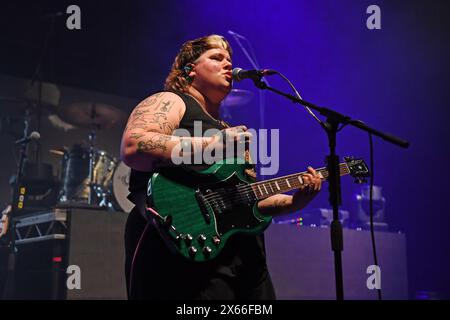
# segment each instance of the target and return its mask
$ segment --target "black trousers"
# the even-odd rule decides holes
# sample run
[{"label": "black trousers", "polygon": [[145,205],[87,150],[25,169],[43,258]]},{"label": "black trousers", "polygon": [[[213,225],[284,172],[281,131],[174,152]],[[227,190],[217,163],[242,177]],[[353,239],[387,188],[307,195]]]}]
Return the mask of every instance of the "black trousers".
[{"label": "black trousers", "polygon": [[128,299],[178,300],[245,300],[272,300],[276,299],[273,285],[265,261],[259,261],[253,264],[247,262],[236,264],[232,252],[225,253],[211,262],[199,263],[190,262],[178,255],[171,253],[153,226],[148,227],[139,249],[133,262],[136,246],[146,225],[146,221],[135,207],[129,215],[126,226],[125,235],[126,263],[125,267],[126,273]]}]

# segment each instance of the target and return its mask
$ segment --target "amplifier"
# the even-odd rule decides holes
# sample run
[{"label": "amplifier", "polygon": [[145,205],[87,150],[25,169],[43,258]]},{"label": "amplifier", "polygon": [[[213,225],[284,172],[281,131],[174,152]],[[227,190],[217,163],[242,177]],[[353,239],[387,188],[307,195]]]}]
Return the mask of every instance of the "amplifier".
[{"label": "amplifier", "polygon": [[[334,264],[334,258],[330,243],[330,228],[312,227],[300,227],[290,224],[271,224],[265,233],[267,260],[268,265],[278,299],[287,300],[336,300]],[[357,230],[343,229],[343,236],[344,248],[342,255],[344,298],[352,300],[377,300],[377,290],[367,287],[367,282],[370,275],[367,271],[369,266],[374,265],[370,232],[365,230]],[[406,245],[406,235],[398,232],[377,232],[375,234],[377,245],[378,261],[381,273],[381,287],[384,300],[403,300],[408,299],[408,287]]]},{"label": "amplifier", "polygon": [[126,299],[126,290],[124,270],[124,232],[126,220],[128,215],[122,212],[114,212],[102,210],[95,208],[60,207],[50,211],[25,216],[17,219],[17,238],[16,242],[18,250],[16,258],[15,297],[19,299]]}]

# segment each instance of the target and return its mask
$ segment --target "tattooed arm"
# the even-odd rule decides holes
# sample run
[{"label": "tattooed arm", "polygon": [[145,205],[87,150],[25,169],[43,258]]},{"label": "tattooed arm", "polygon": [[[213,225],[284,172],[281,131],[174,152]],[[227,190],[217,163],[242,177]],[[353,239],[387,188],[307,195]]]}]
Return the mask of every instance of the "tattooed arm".
[{"label": "tattooed arm", "polygon": [[[130,116],[122,137],[121,150],[121,159],[129,166],[134,169],[141,171],[151,171],[160,164],[171,165],[171,160],[172,149],[180,144],[181,138],[177,136],[173,136],[172,132],[177,129],[186,109],[184,102],[178,95],[168,92],[162,92],[151,96],[139,103],[133,111]],[[182,138],[189,139],[189,143],[200,143],[204,148],[211,140],[211,138]]]}]

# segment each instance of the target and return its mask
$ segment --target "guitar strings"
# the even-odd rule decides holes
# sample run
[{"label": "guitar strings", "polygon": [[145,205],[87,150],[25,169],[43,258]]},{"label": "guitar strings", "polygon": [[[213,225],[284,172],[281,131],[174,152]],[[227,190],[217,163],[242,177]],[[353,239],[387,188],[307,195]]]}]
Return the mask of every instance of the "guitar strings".
[{"label": "guitar strings", "polygon": [[[240,201],[244,200],[248,200],[248,195],[252,195],[253,201],[258,199],[256,193],[252,187],[252,184],[242,186],[237,186],[236,189],[238,189],[237,192],[228,193],[212,192],[204,196],[205,200],[210,201],[221,200],[225,201],[234,200]],[[289,185],[284,181],[280,181],[281,188],[289,187]],[[295,187],[293,188],[297,187],[297,180],[291,184]],[[272,196],[270,195],[278,194],[278,192],[274,193],[271,194],[267,193],[267,197]],[[265,181],[260,183],[268,183],[269,179]],[[265,196],[262,192],[260,193]]]},{"label": "guitar strings", "polygon": [[[242,186],[237,186],[237,188],[243,188],[246,190],[239,190],[239,192],[243,192],[252,191],[252,193],[256,195],[256,194],[252,187],[253,186],[260,184],[268,184],[272,181],[274,181],[279,180],[279,184],[284,188],[285,186],[289,187],[289,186],[285,180],[298,175],[304,174],[306,172],[301,172],[303,173],[282,177],[284,178],[279,178],[271,179],[260,182],[249,184]],[[217,192],[213,192],[215,193],[210,193],[204,196],[204,198],[208,198],[209,199],[215,197],[221,197],[222,195]],[[295,185],[297,180],[295,180],[295,182],[291,181],[293,185]],[[274,193],[272,194],[276,194],[278,193]],[[262,191],[261,194],[263,195]]]},{"label": "guitar strings", "polygon": [[[248,193],[247,192],[245,196],[241,193],[235,193],[226,195],[222,195],[216,192],[209,197],[209,198],[205,199],[205,202],[212,207],[214,206],[217,207],[225,206],[226,208],[227,204],[223,205],[218,201],[223,201],[224,203],[231,202],[231,204],[236,204],[241,203],[245,201],[251,200],[252,201],[256,201],[257,199],[255,194]],[[248,197],[246,196],[250,196],[250,200]]]},{"label": "guitar strings", "polygon": [[[241,189],[236,192],[228,193],[212,192],[204,196],[204,198],[210,206],[213,206],[212,200],[216,202],[214,206],[222,206],[218,201],[229,202],[234,203],[245,202],[249,200],[254,201],[258,200],[258,197],[250,184],[245,186],[239,186],[235,189]],[[270,194],[267,194],[267,198],[268,197],[278,193],[274,193]],[[285,182],[285,186],[282,185],[282,187],[289,187]],[[298,186],[293,182],[294,187]]]},{"label": "guitar strings", "polygon": [[[220,200],[234,202],[230,200],[233,200],[236,202],[247,201],[250,194],[252,202],[259,199],[256,193],[252,187],[252,185],[265,184],[274,181],[278,180],[282,187],[290,187],[285,180],[294,177],[296,177],[307,172],[303,172],[298,174],[294,174],[280,178],[276,178],[250,184],[243,186],[237,186],[238,192],[234,192],[230,194],[222,194],[218,192],[212,192],[204,196],[209,205],[212,206],[210,202]],[[348,169],[346,168],[344,164],[340,164],[341,174],[345,174],[349,173]],[[325,180],[324,172],[326,174],[327,172],[325,168],[321,168],[316,170],[321,173]],[[295,189],[297,186],[297,180],[291,183],[295,186],[294,187],[289,189]],[[273,193],[271,194],[267,193],[267,197],[278,193],[279,192]],[[260,191],[263,196],[264,194]]]},{"label": "guitar strings", "polygon": [[[261,184],[261,185],[265,184],[269,184],[270,182],[278,180],[282,188],[289,187],[289,186],[285,180],[293,177],[296,176],[303,174],[307,172],[301,172],[303,173],[290,175],[282,178],[276,178],[250,184],[242,186],[235,187],[241,189],[237,192],[246,192],[251,191],[252,194],[256,196],[256,192],[254,190],[252,186]],[[219,197],[229,198],[234,196],[234,193],[231,195],[227,197],[225,195],[221,194],[218,192],[212,192],[204,196],[204,198],[210,200],[214,198],[221,198]],[[291,181],[292,185],[294,185],[294,187],[297,187],[297,178],[295,181]],[[272,194],[267,193],[268,196],[279,193],[277,192],[273,193],[272,191]],[[261,190],[261,195],[264,195],[262,191]],[[243,196],[244,199],[247,196]],[[244,189],[243,191],[242,189],[243,187]]]},{"label": "guitar strings", "polygon": [[253,200],[257,200],[256,194],[255,193],[251,187],[252,186],[239,186],[235,189],[241,189],[236,192],[225,193],[225,194],[218,192],[212,192],[207,195],[204,196],[204,199],[209,201],[218,200],[231,200],[229,199],[236,200],[247,200],[249,195],[250,196],[256,199]]}]

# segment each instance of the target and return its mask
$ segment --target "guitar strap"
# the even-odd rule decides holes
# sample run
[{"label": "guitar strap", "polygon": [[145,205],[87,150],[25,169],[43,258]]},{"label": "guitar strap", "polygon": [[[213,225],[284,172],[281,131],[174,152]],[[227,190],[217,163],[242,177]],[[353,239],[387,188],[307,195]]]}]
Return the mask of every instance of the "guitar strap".
[{"label": "guitar strap", "polygon": [[[257,177],[256,170],[255,172],[254,166],[251,168],[245,169],[244,171],[248,176],[256,181]],[[246,144],[245,154],[244,157],[245,161],[251,164],[253,164],[248,144]],[[222,120],[220,120],[221,125],[226,128],[229,128],[230,126],[228,123]]]},{"label": "guitar strap", "polygon": [[[246,174],[250,177],[255,180],[257,179],[256,170],[255,172],[254,166],[251,168],[249,168],[244,170]],[[249,163],[253,164],[250,153],[248,146],[245,151],[245,161]]]}]

